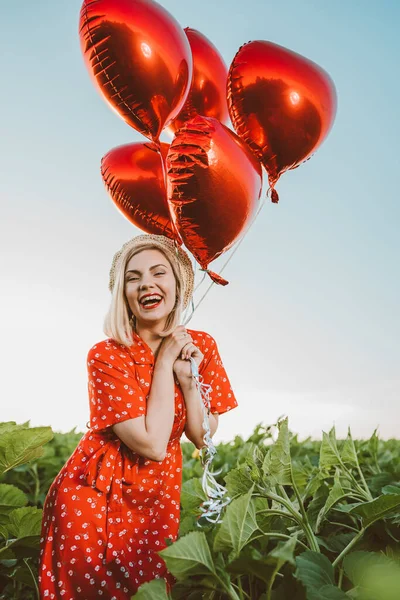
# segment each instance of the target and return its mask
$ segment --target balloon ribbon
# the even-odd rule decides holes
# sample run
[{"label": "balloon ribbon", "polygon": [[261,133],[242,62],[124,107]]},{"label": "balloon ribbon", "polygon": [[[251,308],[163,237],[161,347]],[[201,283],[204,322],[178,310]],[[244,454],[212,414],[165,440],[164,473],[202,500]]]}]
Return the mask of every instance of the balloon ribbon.
[{"label": "balloon ribbon", "polygon": [[[203,466],[202,487],[207,499],[200,507],[202,514],[199,519],[203,517],[213,523],[219,523],[223,521],[219,518],[224,507],[230,503],[231,497],[225,496],[227,492],[226,488],[216,481],[215,476],[220,474],[222,470],[215,472],[211,472],[210,467],[215,455],[217,451],[212,440],[210,433],[209,417],[210,411],[210,394],[212,390],[211,385],[204,383],[203,378],[199,373],[196,361],[191,357],[191,365],[192,375],[196,383],[196,387],[199,393],[201,403],[203,410],[203,429],[204,433],[203,440],[205,444],[200,450],[199,455]],[[202,527],[198,519],[197,525]]]}]

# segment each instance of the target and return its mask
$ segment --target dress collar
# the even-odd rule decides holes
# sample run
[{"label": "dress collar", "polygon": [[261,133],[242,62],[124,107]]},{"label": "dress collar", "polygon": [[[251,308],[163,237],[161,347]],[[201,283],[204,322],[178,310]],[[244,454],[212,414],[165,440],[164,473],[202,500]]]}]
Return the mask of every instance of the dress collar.
[{"label": "dress collar", "polygon": [[153,352],[149,346],[146,343],[136,332],[132,330],[133,344],[129,348],[130,353],[133,359],[136,364],[155,364],[155,357]]}]

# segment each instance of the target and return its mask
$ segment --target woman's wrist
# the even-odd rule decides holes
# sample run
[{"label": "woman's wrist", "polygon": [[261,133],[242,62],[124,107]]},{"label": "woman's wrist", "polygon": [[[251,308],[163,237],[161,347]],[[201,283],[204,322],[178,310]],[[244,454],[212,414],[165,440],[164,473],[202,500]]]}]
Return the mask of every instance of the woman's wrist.
[{"label": "woman's wrist", "polygon": [[173,366],[174,362],[173,360],[169,360],[167,357],[163,356],[159,356],[156,361],[155,366],[155,368],[163,370],[173,371]]},{"label": "woman's wrist", "polygon": [[192,375],[189,375],[183,374],[179,376],[178,375],[178,379],[182,390],[186,391],[190,391],[196,387],[196,383]]}]

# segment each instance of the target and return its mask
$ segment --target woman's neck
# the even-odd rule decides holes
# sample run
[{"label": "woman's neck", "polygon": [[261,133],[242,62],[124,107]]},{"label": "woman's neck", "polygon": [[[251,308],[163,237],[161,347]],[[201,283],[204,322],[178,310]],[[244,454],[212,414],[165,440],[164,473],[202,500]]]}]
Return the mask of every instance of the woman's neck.
[{"label": "woman's neck", "polygon": [[162,329],[161,325],[153,329],[146,327],[135,327],[134,330],[139,336],[150,348],[154,353],[156,353],[163,339],[160,335]]}]

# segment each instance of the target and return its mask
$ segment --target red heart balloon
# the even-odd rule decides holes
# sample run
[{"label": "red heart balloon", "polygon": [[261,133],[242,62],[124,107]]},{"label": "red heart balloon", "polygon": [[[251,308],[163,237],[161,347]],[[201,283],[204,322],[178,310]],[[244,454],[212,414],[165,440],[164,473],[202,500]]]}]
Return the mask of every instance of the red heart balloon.
[{"label": "red heart balloon", "polygon": [[189,94],[182,110],[169,126],[170,131],[175,132],[188,120],[198,115],[215,118],[222,122],[226,122],[229,116],[226,95],[226,86],[228,70],[222,57],[217,49],[207,37],[195,29],[185,28],[185,32],[189,41],[193,58],[193,76]]},{"label": "red heart balloon", "polygon": [[167,199],[164,175],[165,167],[162,163],[166,158],[169,145],[161,142],[161,157],[154,142],[128,144],[117,147],[108,152],[101,161],[101,174],[107,190],[116,206],[125,217],[133,224],[147,233],[166,236],[182,243],[171,220]]},{"label": "red heart balloon", "polygon": [[185,245],[214,281],[223,284],[228,283],[213,272],[208,271],[208,264],[230,248],[248,225],[258,205],[262,187],[262,171],[260,163],[236,134],[215,119],[198,116],[183,125],[172,142],[167,155],[167,192],[171,215],[175,225]]},{"label": "red heart balloon", "polygon": [[185,34],[175,19],[159,4],[151,0],[85,0],[81,8],[79,32],[82,50],[87,68],[96,86],[109,104],[127,123],[147,137],[157,141],[164,126],[176,117],[182,108],[188,94],[192,78],[192,57],[189,43]]},{"label": "red heart balloon", "polygon": [[[289,169],[293,169],[312,155],[325,139],[333,123],[336,112],[336,93],[334,85],[328,74],[318,65],[302,56],[283,47],[266,41],[253,41],[242,46],[237,53],[231,65],[228,77],[228,104],[230,116],[234,127],[239,136],[244,140],[267,169],[272,189],[282,173]],[[278,194],[273,189],[272,200],[278,202]]]}]

